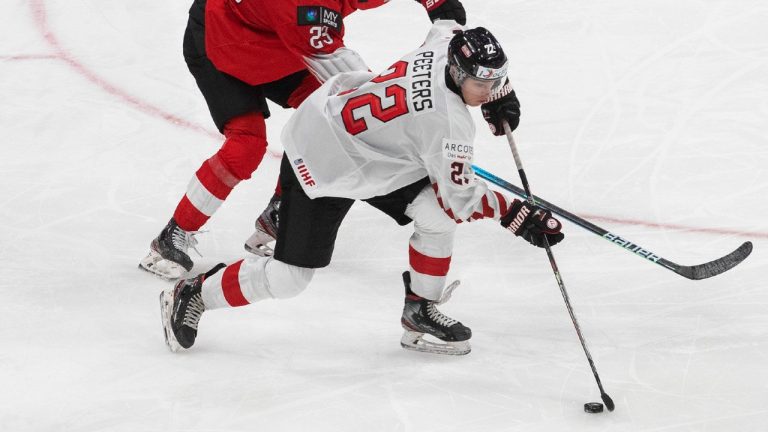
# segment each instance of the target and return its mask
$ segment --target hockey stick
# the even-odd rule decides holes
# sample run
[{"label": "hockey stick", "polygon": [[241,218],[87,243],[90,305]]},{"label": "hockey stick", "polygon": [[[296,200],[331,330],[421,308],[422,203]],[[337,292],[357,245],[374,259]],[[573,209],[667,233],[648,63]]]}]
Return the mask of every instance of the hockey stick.
[{"label": "hockey stick", "polygon": [[[753,248],[752,243],[748,241],[739,246],[736,250],[722,257],[706,263],[690,266],[681,265],[668,260],[635,243],[615,234],[538,197],[532,196],[538,205],[579,226],[637,255],[691,280],[697,280],[709,278],[720,274],[738,265],[749,256]],[[506,181],[479,167],[473,165],[472,167],[478,176],[524,199],[528,199],[528,194],[522,189]]]},{"label": "hockey stick", "polygon": [[[571,304],[563,281],[550,246],[546,236],[543,239],[546,252],[561,293],[584,352],[587,358],[594,377],[598,386],[602,400],[609,411],[613,411],[615,407],[614,402],[604,390],[593,360],[587,346]],[[519,175],[527,196],[527,200],[533,205],[537,204],[536,197],[532,195],[522,163],[510,128],[507,122],[504,120],[503,125],[510,148],[512,152]]]}]

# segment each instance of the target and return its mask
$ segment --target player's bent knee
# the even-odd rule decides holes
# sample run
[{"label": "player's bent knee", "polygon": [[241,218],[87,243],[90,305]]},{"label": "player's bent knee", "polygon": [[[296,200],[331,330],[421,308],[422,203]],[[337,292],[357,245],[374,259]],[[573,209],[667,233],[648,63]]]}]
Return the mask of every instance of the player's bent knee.
[{"label": "player's bent knee", "polygon": [[267,142],[263,139],[248,135],[231,134],[226,140],[224,144],[218,153],[221,160],[233,175],[240,180],[244,180],[249,179],[262,160],[266,152]]},{"label": "player's bent knee", "polygon": [[432,189],[427,187],[421,191],[411,204],[409,204],[406,210],[406,215],[413,219],[416,229],[423,233],[453,233],[456,229],[457,223],[449,217],[438,203],[435,195]]},{"label": "player's bent knee", "polygon": [[241,180],[249,179],[262,160],[267,148],[266,131],[264,120],[261,113],[251,113],[231,119],[224,128],[226,139],[218,153],[221,159],[229,169],[232,174]]},{"label": "player's bent knee", "polygon": [[272,258],[265,268],[267,279],[269,283],[268,289],[272,297],[278,299],[283,299],[295,297],[304,291],[310,283],[314,273],[314,269],[300,267],[284,263]]}]

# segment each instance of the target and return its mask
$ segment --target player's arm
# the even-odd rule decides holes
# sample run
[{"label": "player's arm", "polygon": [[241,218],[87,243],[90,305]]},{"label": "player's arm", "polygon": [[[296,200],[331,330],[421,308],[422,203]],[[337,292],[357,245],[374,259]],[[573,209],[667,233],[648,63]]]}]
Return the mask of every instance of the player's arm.
[{"label": "player's arm", "polygon": [[472,167],[473,146],[469,136],[457,138],[445,138],[441,141],[439,151],[431,151],[424,159],[439,204],[445,210],[446,214],[457,222],[470,221],[487,218],[500,220],[502,226],[535,246],[544,247],[544,237],[551,246],[557,244],[565,237],[561,232],[562,225],[550,212],[532,204],[511,198],[504,194],[490,190],[485,182],[475,177]]},{"label": "player's arm", "polygon": [[484,181],[475,178],[471,160],[471,144],[466,144],[456,140],[444,139],[442,154],[429,157],[432,168],[428,170],[438,202],[448,215],[458,223],[465,221],[469,222],[480,219],[488,218],[500,220],[503,227],[535,246],[544,247],[544,238],[551,247],[563,240],[564,236],[561,232],[562,225],[550,212],[535,205],[515,199],[489,189]]},{"label": "player's arm", "polygon": [[[441,156],[433,161],[439,168],[435,170],[429,170],[433,189],[441,206],[448,216],[457,222],[472,221],[487,218],[499,220],[507,211],[513,200],[504,194],[495,191],[491,191],[483,181],[475,178],[471,160]],[[469,144],[445,139],[443,146],[454,148],[465,147]]]},{"label": "player's arm", "polygon": [[[421,156],[440,205],[451,218],[459,222],[490,218],[498,220],[506,213],[513,200],[507,195],[489,189],[485,182],[476,178],[472,169],[474,146],[472,141],[474,136],[474,127],[470,119],[444,118],[439,114],[435,113],[432,118],[422,120],[424,130],[432,131],[429,149]],[[445,130],[447,124],[450,129],[448,134],[439,132]]]},{"label": "player's arm", "polygon": [[459,0],[415,0],[418,2],[425,8],[431,21],[434,22],[438,20],[452,20],[457,22],[462,25],[466,25],[466,13],[462,4]]}]

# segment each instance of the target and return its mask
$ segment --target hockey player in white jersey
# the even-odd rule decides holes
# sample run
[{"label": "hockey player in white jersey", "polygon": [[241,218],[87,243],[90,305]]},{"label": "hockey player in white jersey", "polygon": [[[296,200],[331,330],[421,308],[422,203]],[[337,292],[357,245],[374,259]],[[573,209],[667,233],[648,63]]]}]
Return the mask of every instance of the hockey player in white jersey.
[{"label": "hockey player in white jersey", "polygon": [[436,309],[451,293],[444,288],[451,261],[455,228],[459,222],[489,218],[501,221],[503,226],[537,246],[543,247],[545,237],[551,246],[562,240],[561,225],[549,212],[491,190],[482,181],[474,178],[472,164],[475,127],[466,106],[480,106],[494,134],[503,134],[503,121],[514,129],[519,123],[519,104],[506,76],[508,61],[499,43],[491,33],[482,28],[466,30],[451,21],[438,21],[432,28],[424,44],[379,75],[363,72],[345,73],[332,78],[308,98],[287,123],[281,136],[285,151],[281,167],[283,197],[275,256],[251,258],[215,268],[193,279],[185,280],[160,295],[167,343],[173,351],[193,346],[199,320],[205,310],[243,305],[270,298],[288,298],[299,294],[308,286],[315,269],[329,265],[338,228],[354,200],[364,200],[403,224],[414,222],[414,232],[409,241],[409,270],[403,273],[406,295],[401,322],[405,332],[400,344],[406,349],[458,355],[469,353],[470,329]]}]

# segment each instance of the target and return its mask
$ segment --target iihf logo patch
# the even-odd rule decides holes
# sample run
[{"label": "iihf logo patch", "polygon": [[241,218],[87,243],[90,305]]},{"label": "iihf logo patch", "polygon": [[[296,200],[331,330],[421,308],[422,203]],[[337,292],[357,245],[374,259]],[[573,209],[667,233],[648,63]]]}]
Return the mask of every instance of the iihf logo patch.
[{"label": "iihf logo patch", "polygon": [[466,44],[461,47],[462,54],[463,53],[467,58],[471,57],[472,53],[472,52],[469,47]]},{"label": "iihf logo patch", "polygon": [[317,185],[307,166],[304,162],[303,158],[299,157],[293,161],[294,165],[296,166],[295,171],[296,169],[297,177],[301,180],[304,185],[305,189],[309,188],[313,188]]}]

